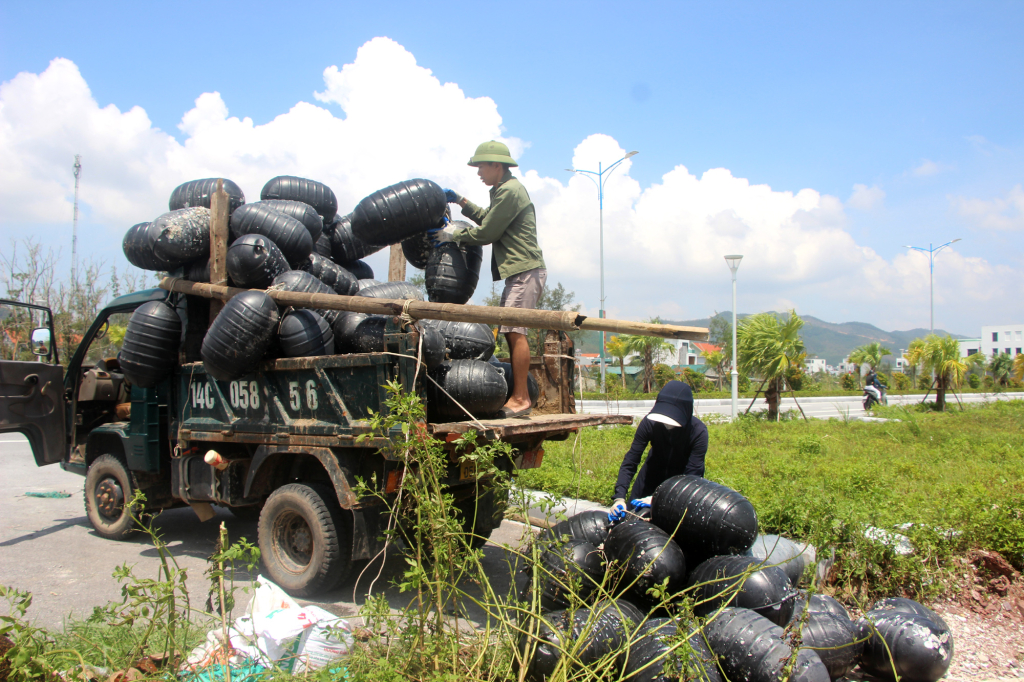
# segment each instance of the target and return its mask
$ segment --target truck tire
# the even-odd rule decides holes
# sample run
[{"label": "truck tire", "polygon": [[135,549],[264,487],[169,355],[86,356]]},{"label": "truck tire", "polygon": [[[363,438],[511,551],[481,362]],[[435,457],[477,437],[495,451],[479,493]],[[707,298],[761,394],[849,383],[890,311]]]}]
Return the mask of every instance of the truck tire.
[{"label": "truck tire", "polygon": [[125,540],[138,529],[125,504],[131,500],[138,486],[132,474],[120,460],[108,453],[98,457],[90,466],[86,474],[84,486],[85,509],[88,519],[97,533],[104,538],[114,540]]},{"label": "truck tire", "polygon": [[343,511],[336,500],[333,490],[322,485],[293,483],[280,487],[269,496],[260,515],[258,530],[258,541],[264,566],[269,578],[292,596],[305,597],[328,591],[337,585],[349,572],[351,564],[351,533]]}]

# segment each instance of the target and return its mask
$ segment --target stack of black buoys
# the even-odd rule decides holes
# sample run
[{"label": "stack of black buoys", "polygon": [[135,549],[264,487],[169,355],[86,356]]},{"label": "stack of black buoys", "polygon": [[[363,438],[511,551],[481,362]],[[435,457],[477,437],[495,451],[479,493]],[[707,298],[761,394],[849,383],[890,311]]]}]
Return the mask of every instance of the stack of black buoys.
[{"label": "stack of black buoys", "polygon": [[144,388],[154,387],[163,379],[171,374],[178,361],[178,350],[181,333],[181,321],[173,306],[163,301],[150,301],[138,307],[129,318],[119,356],[120,369],[131,384]]},{"label": "stack of black buoys", "polygon": [[520,639],[519,650],[527,667],[525,679],[535,682],[541,682],[551,676],[566,652],[573,652],[575,661],[584,666],[591,664],[620,648],[632,627],[643,621],[643,615],[636,607],[624,599],[602,602],[589,609],[581,608],[574,611],[559,610],[544,614],[533,637],[523,634]]},{"label": "stack of black buoys", "polygon": [[374,274],[372,267],[362,260],[349,261],[339,262],[339,265],[349,272],[360,282],[368,280],[373,280]]},{"label": "stack of black buoys", "polygon": [[230,229],[235,238],[250,234],[259,234],[272,240],[285,257],[291,267],[297,267],[308,259],[313,249],[313,242],[310,232],[303,223],[291,216],[274,209],[269,202],[259,202],[244,205],[231,214]]},{"label": "stack of black buoys", "polygon": [[362,291],[362,290],[382,284],[380,281],[372,278],[360,278],[358,281],[358,291]]},{"label": "stack of black buoys", "polygon": [[954,649],[952,634],[943,619],[926,607],[911,600],[895,598],[879,602],[856,623],[858,638],[866,641],[860,663],[865,671],[886,680],[895,680],[894,673],[907,682],[934,682],[945,675],[951,663]]},{"label": "stack of black buoys", "polygon": [[386,325],[389,318],[383,315],[370,315],[353,312],[347,312],[339,316],[337,321],[334,325],[336,344],[336,348],[339,352],[360,353],[375,353],[384,351],[384,334]]},{"label": "stack of black buoys", "polygon": [[830,613],[838,617],[842,620],[851,621],[849,613],[844,606],[833,597],[822,594],[814,594],[808,599],[805,591],[799,590],[794,602],[793,611],[790,622],[795,622],[801,618],[804,612],[819,613]]},{"label": "stack of black buoys", "polygon": [[758,530],[757,515],[751,503],[741,494],[725,486],[695,475],[682,475],[669,478],[656,489],[652,499],[652,522],[674,536],[686,555],[695,563],[698,557],[702,558],[728,554],[742,554],[752,546]]},{"label": "stack of black buoys", "polygon": [[360,322],[371,316],[367,314],[350,311],[339,311],[332,325],[334,336],[336,353],[350,353],[365,352],[357,347],[356,338],[356,331]]},{"label": "stack of black buoys", "polygon": [[461,246],[453,242],[447,242],[430,252],[425,271],[425,283],[429,300],[433,302],[464,304],[468,302],[475,291],[478,282],[482,257],[482,247],[468,244]]},{"label": "stack of black buoys", "polygon": [[401,246],[405,257],[408,263],[417,269],[424,270],[427,266],[428,261],[434,248],[431,243],[428,232],[422,232],[402,241]]},{"label": "stack of black buoys", "polygon": [[622,568],[623,575],[621,584],[627,586],[634,598],[641,602],[650,602],[652,598],[648,593],[651,588],[665,584],[666,595],[673,595],[683,589],[686,573],[686,560],[683,552],[668,534],[658,527],[643,521],[627,521],[616,525],[610,532],[604,546],[605,553],[609,560]]},{"label": "stack of black buoys", "polygon": [[[512,364],[499,361],[492,356],[488,362],[498,368],[507,383],[506,400],[511,397],[514,387],[514,377],[512,371]],[[536,405],[540,395],[540,389],[538,384],[532,373],[527,373],[527,389],[531,404]]]},{"label": "stack of black buoys", "polygon": [[794,620],[793,627],[799,631],[800,645],[815,650],[833,680],[846,676],[857,666],[862,654],[864,643],[863,639],[858,638],[855,626],[848,618],[843,618],[830,612],[815,612],[811,611],[798,621]]},{"label": "stack of black buoys", "polygon": [[492,357],[495,345],[495,338],[491,328],[487,325],[482,323],[445,321],[425,320],[424,322],[433,326],[441,332],[445,339],[451,359],[472,359],[485,361]]},{"label": "stack of black buoys", "polygon": [[403,281],[393,281],[391,282],[386,282],[365,288],[360,288],[356,295],[360,296],[386,299],[409,300],[423,301],[423,295],[421,291],[416,285]]},{"label": "stack of black buoys", "polygon": [[[698,682],[723,682],[713,654],[698,631],[688,637],[689,651],[677,650],[673,656],[670,652],[677,641],[686,635],[673,619],[655,618],[642,624],[636,634],[637,638],[624,654],[623,674],[625,682],[666,682],[677,679]],[[663,672],[666,665],[674,666],[677,674],[665,676]]]},{"label": "stack of black buoys", "polygon": [[332,223],[330,234],[333,259],[340,264],[357,261],[381,250],[383,246],[374,246],[359,239],[352,233],[352,213],[338,218]]},{"label": "stack of black buoys", "polygon": [[329,236],[325,233],[323,233],[314,244],[313,251],[326,259],[332,259],[332,253]]},{"label": "stack of black buoys", "polygon": [[[569,608],[572,604],[571,594],[575,594],[579,600],[586,602],[602,581],[605,570],[605,558],[600,549],[587,541],[574,538],[568,538],[548,544],[540,554],[537,580],[540,586],[540,606],[545,611]],[[526,588],[522,596],[523,601],[529,601],[529,588],[533,581],[527,583]]]},{"label": "stack of black buoys", "polygon": [[488,363],[474,360],[456,360],[445,362],[430,371],[430,376],[445,390],[441,391],[432,381],[427,383],[428,407],[431,421],[453,420],[460,421],[468,418],[463,408],[477,418],[484,418],[492,416],[497,413],[505,402],[505,382],[496,369]]},{"label": "stack of black buoys", "polygon": [[334,339],[331,327],[326,320],[314,311],[307,309],[293,309],[285,314],[281,319],[278,335],[278,343],[282,353],[287,357],[299,357],[329,355],[334,354]]},{"label": "stack of black buoys", "polygon": [[[194,180],[181,184],[172,191],[169,201],[169,210],[173,211],[179,209],[193,207],[211,208],[211,197],[217,188],[218,178],[207,178]],[[240,187],[234,182],[228,179],[223,179],[223,189],[229,198],[229,214],[245,203],[245,197]]]},{"label": "stack of black buoys", "polygon": [[238,238],[229,246],[226,256],[226,268],[231,280],[239,287],[263,289],[269,286],[278,275],[289,270],[288,262],[274,242],[265,236],[254,234],[249,234]]},{"label": "stack of black buoys", "polygon": [[433,181],[422,179],[414,179],[397,183],[373,193],[360,201],[353,212],[352,231],[355,237],[368,244],[382,246],[399,243],[412,236],[437,226],[448,207],[443,189]]},{"label": "stack of black buoys", "polygon": [[[704,632],[711,650],[715,653],[726,677],[733,682],[774,682],[783,679],[782,674],[792,655],[792,649],[783,639],[783,629],[757,613],[743,608],[726,608],[705,624]],[[830,682],[829,673],[816,652],[805,648],[799,650],[789,677],[790,682]]]},{"label": "stack of black buoys", "polygon": [[301,202],[312,206],[325,222],[331,222],[336,215],[338,206],[336,197],[333,191],[322,183],[312,180],[291,176],[278,176],[267,182],[262,189],[260,195],[261,200],[285,200]]},{"label": "stack of black buoys", "polygon": [[210,279],[209,259],[200,259],[190,264],[184,268],[183,275],[184,279],[194,282],[203,282],[208,283]]},{"label": "stack of black buoys", "polygon": [[575,515],[558,523],[540,534],[539,539],[548,541],[565,537],[570,537],[585,541],[599,547],[605,543],[612,526],[606,511],[602,510],[590,510]]},{"label": "stack of black buoys", "polygon": [[194,207],[175,210],[159,216],[153,223],[152,229],[155,236],[153,251],[156,258],[170,269],[175,269],[203,257],[208,258],[210,246],[210,210],[202,207]]},{"label": "stack of black buoys", "polygon": [[224,381],[235,379],[255,370],[274,338],[279,318],[278,306],[267,293],[262,291],[246,291],[229,299],[211,325],[202,343],[201,356],[207,372],[216,379]]},{"label": "stack of black buoys", "polygon": [[[335,294],[333,290],[320,280],[305,271],[292,270],[277,275],[269,288],[282,291],[316,294]],[[341,311],[316,309],[315,312],[326,320],[332,326]]]},{"label": "stack of black buoys", "polygon": [[328,259],[316,253],[311,253],[299,268],[312,275],[333,289],[335,294],[344,295],[355,295],[358,291],[358,283],[354,276],[347,270]]},{"label": "stack of black buoys", "polygon": [[302,223],[309,233],[314,244],[323,236],[324,226],[323,218],[319,215],[313,207],[303,202],[287,200],[268,200],[257,203],[265,205]]},{"label": "stack of black buoys", "polygon": [[710,558],[693,569],[688,579],[688,587],[695,587],[693,596],[696,601],[693,611],[699,615],[706,615],[727,604],[752,610],[779,625],[785,625],[790,621],[797,595],[784,571],[776,566],[765,566],[758,560],[752,557],[725,555]]},{"label": "stack of black buoys", "polygon": [[154,246],[158,235],[154,222],[144,222],[132,226],[126,233],[122,242],[122,249],[128,261],[133,265],[142,269],[155,271],[169,269],[169,265],[165,263],[154,254]]}]

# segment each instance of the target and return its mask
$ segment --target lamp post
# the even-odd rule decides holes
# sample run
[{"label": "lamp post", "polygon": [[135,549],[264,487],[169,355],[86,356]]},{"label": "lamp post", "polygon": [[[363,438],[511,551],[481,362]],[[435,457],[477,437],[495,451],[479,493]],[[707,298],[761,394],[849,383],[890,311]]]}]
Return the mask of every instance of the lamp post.
[{"label": "lamp post", "polygon": [[[603,191],[606,180],[604,176],[608,174],[624,161],[637,154],[639,151],[630,151],[622,158],[605,168],[599,161],[598,171],[583,170],[572,168],[565,169],[569,172],[583,174],[596,183],[599,193],[599,234],[600,266],[600,300],[599,317],[603,319],[605,315],[605,299],[603,250]],[[601,392],[606,393],[606,366],[605,349],[606,333],[602,330],[601,335],[600,364],[601,368]]]},{"label": "lamp post", "polygon": [[930,292],[930,334],[934,334],[934,289],[933,285],[934,263],[934,255],[946,247],[961,240],[962,239],[957,238],[934,248],[930,243],[928,248],[904,245],[904,248],[917,250],[923,253],[928,253],[930,270],[929,276]]},{"label": "lamp post", "polygon": [[737,312],[736,289],[736,274],[741,261],[744,256],[735,254],[733,255],[726,255],[725,259],[732,275],[732,364],[731,377],[732,419],[736,420],[738,409],[738,382],[737,359]]}]

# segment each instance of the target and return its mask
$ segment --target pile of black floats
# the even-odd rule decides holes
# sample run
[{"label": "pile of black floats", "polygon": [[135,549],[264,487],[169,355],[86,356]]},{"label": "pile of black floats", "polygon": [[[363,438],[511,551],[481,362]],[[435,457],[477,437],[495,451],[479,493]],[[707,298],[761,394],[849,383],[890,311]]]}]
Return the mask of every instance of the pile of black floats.
[{"label": "pile of black floats", "polygon": [[670,680],[770,682],[786,679],[798,682],[825,682],[844,678],[857,669],[883,679],[935,682],[948,670],[954,649],[950,629],[937,614],[917,602],[902,598],[883,599],[856,622],[835,598],[801,589],[802,581],[814,573],[814,548],[776,535],[758,535],[758,516],[747,498],[735,490],[697,476],[682,475],[666,479],[652,496],[650,520],[633,514],[613,523],[604,510],[582,512],[542,532],[528,555],[534,557],[516,577],[517,596],[527,614],[539,606],[540,618],[523,616],[519,644],[527,681],[546,681],[558,669],[565,678],[582,666],[592,666],[606,678],[643,682]]},{"label": "pile of black floats", "polygon": [[[227,179],[222,184],[229,198],[229,243],[225,260],[229,285],[254,290],[230,300],[206,333],[200,353],[208,372],[219,380],[232,380],[252,372],[264,358],[383,352],[385,316],[324,310],[280,309],[271,297],[257,290],[265,289],[397,299],[425,300],[420,288],[408,282],[378,282],[364,258],[392,244],[400,244],[412,266],[425,270],[426,298],[432,302],[467,303],[476,290],[482,258],[482,247],[449,243],[433,247],[427,231],[445,225],[447,205],[442,188],[430,180],[412,179],[380,190],[360,201],[349,215],[339,215],[337,197],[326,184],[300,177],[278,176],[265,183],[258,202],[247,203],[240,186]],[[511,367],[489,363],[496,342],[492,329],[484,324],[424,321],[418,324],[422,337],[423,361],[431,375],[431,418],[446,420],[493,416],[512,392]],[[134,266],[200,282],[209,282],[211,196],[216,190],[217,178],[188,181],[172,190],[168,213],[129,228],[122,243],[125,255]],[[173,372],[182,333],[179,313],[167,303],[151,303],[139,308],[128,325],[121,362],[128,379],[141,387],[153,386]],[[539,391],[531,376],[531,396]]]}]

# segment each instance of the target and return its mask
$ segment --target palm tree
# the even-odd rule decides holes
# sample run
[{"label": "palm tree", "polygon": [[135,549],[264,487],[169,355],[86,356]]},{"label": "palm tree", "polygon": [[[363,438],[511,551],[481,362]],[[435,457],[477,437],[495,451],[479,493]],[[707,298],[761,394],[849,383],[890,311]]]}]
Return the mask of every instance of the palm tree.
[{"label": "palm tree", "polygon": [[802,319],[792,309],[784,323],[774,313],[763,313],[746,318],[737,326],[737,358],[740,369],[745,373],[759,376],[767,386],[765,392],[769,418],[778,419],[780,394],[786,373],[793,367],[798,366],[805,349],[799,331],[803,325]]},{"label": "palm tree", "polygon": [[626,374],[624,370],[624,358],[630,352],[621,336],[614,336],[607,342],[605,347],[607,354],[614,358],[618,359],[620,368],[621,378],[621,385],[624,390],[626,387]]},{"label": "palm tree", "polygon": [[1024,354],[1018,353],[1015,358],[1013,364],[1013,372],[1017,380],[1024,381]]},{"label": "palm tree", "polygon": [[[654,383],[654,366],[663,352],[674,349],[673,345],[658,337],[638,335],[620,335],[629,352],[636,352],[640,357],[643,368],[643,392],[653,392]],[[652,323],[661,323],[660,318],[655,317],[648,321]]]},{"label": "palm tree", "polygon": [[988,365],[988,369],[991,373],[994,380],[1001,386],[1007,386],[1014,370],[1014,361],[1009,354],[996,354],[991,360]]},{"label": "palm tree", "polygon": [[849,361],[858,365],[867,364],[872,370],[876,370],[881,363],[882,358],[892,354],[891,350],[883,346],[878,342],[873,342],[856,348],[849,354]]},{"label": "palm tree", "polygon": [[717,378],[716,382],[718,390],[722,390],[723,382],[724,367],[726,362],[726,358],[724,350],[719,350],[704,352],[704,358],[707,365],[715,368]]},{"label": "palm tree", "polygon": [[961,386],[968,370],[968,363],[961,359],[959,341],[948,335],[944,338],[932,334],[922,339],[913,340],[905,356],[912,364],[922,363],[926,371],[931,371],[935,377],[936,405],[940,411],[944,411],[946,391]]}]

